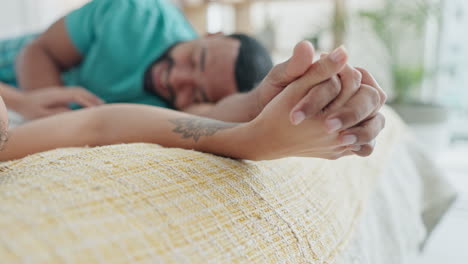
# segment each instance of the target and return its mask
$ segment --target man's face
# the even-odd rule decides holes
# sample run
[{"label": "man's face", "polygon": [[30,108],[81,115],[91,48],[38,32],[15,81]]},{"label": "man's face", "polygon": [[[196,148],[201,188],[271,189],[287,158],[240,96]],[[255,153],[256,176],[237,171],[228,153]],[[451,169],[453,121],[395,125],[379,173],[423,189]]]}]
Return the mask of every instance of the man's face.
[{"label": "man's face", "polygon": [[149,74],[151,88],[154,92],[173,105],[177,109],[182,110],[193,104],[202,103],[214,103],[227,96],[237,92],[235,76],[235,63],[239,52],[240,42],[234,39],[222,36],[210,36],[191,41],[178,44],[171,49],[154,63],[151,67]]}]

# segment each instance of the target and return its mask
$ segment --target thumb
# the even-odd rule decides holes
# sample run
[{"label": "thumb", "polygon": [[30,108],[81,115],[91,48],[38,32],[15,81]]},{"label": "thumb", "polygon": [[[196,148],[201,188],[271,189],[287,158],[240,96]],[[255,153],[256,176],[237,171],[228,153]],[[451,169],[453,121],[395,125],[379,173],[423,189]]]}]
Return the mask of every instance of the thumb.
[{"label": "thumb", "polygon": [[285,87],[295,80],[303,75],[309,68],[312,65],[315,51],[313,46],[310,42],[306,41],[302,41],[296,45],[294,49],[293,54],[290,59],[274,67],[270,73],[267,77],[272,85]]}]

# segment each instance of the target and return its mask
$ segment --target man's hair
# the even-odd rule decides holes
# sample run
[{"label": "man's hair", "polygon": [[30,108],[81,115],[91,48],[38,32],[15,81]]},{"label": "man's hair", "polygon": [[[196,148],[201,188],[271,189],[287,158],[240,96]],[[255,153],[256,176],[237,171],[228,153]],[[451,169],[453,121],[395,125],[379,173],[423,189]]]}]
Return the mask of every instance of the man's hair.
[{"label": "man's hair", "polygon": [[263,80],[273,66],[272,60],[266,48],[258,41],[252,37],[242,34],[233,34],[226,36],[239,40],[241,44],[239,50],[239,54],[236,61],[235,70],[235,75],[237,87],[239,92],[246,92],[251,90]]}]

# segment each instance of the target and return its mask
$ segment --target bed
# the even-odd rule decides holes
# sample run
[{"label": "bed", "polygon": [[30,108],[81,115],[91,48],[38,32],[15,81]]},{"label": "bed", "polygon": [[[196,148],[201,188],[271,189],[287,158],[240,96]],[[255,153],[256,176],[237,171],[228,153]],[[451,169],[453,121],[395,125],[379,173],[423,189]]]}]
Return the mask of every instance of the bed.
[{"label": "bed", "polygon": [[129,144],[90,148],[61,149],[32,155],[23,159],[0,164],[0,263],[274,263],[340,263],[347,264],[370,263],[413,263],[431,232],[456,198],[456,193],[417,144],[406,127],[391,109],[384,108],[387,126],[379,138],[374,154],[370,158],[349,157],[334,161],[306,158],[290,158],[274,161],[254,162],[229,159],[189,150],[164,148],[150,144]]}]

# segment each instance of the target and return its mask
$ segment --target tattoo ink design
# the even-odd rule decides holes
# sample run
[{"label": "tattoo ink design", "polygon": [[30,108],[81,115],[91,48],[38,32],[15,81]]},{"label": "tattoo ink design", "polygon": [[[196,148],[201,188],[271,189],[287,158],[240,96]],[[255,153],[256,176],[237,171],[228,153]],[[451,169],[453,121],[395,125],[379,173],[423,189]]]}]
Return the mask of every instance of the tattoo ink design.
[{"label": "tattoo ink design", "polygon": [[221,121],[204,118],[179,118],[168,121],[176,125],[176,128],[172,131],[176,133],[182,134],[182,138],[193,138],[196,143],[201,136],[210,136],[214,135],[218,131],[231,128],[239,125],[235,123],[229,123]]}]

